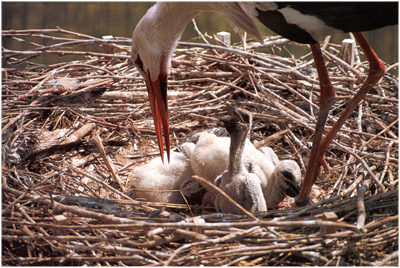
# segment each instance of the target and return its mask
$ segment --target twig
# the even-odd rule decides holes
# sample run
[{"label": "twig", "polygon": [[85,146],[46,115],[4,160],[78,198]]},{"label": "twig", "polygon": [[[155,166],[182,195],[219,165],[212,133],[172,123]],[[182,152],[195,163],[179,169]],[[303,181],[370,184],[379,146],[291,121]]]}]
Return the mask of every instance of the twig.
[{"label": "twig", "polygon": [[122,192],[125,193],[126,191],[124,186],[121,180],[117,174],[115,172],[110,161],[107,156],[101,140],[97,133],[96,133],[92,135],[92,139],[89,141],[91,142],[95,145],[106,166],[116,182],[118,183],[121,188]]},{"label": "twig", "polygon": [[79,169],[73,167],[69,167],[73,170],[78,173],[90,178],[91,179],[101,184],[105,187],[123,197],[135,203],[137,203],[138,202],[134,200],[128,196],[123,193],[122,193],[110,186],[104,182],[93,176]]},{"label": "twig", "polygon": [[388,262],[394,259],[396,260],[399,257],[399,253],[400,252],[396,251],[391,254],[386,256],[386,257],[379,261],[376,261],[373,265],[373,266],[380,267],[387,265]]},{"label": "twig", "polygon": [[92,218],[100,220],[101,222],[118,224],[119,223],[129,223],[134,221],[128,219],[118,218],[111,216],[95,212],[93,212],[83,209],[70,206],[63,205],[55,201],[48,198],[37,198],[30,194],[18,191],[7,186],[3,184],[2,186],[3,190],[12,193],[16,195],[24,195],[28,198],[37,202],[52,206],[60,213],[67,211],[77,214],[79,216]]},{"label": "twig", "polygon": [[370,182],[369,180],[366,180],[362,186],[358,189],[357,198],[358,217],[357,220],[356,227],[359,229],[363,228],[365,223],[366,215],[364,201],[364,195],[367,190],[368,190]]}]

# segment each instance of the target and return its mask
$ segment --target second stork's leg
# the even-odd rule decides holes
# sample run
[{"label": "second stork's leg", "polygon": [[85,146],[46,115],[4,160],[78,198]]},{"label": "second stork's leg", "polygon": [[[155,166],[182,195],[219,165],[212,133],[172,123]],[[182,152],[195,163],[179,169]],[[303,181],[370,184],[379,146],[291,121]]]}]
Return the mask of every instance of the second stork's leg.
[{"label": "second stork's leg", "polygon": [[313,182],[313,177],[317,177],[319,174],[321,164],[328,168],[325,159],[321,159],[324,162],[320,162],[320,144],[322,139],[323,132],[328,115],[331,107],[335,98],[335,93],[328,74],[320,47],[318,43],[309,45],[313,55],[316,68],[318,73],[320,85],[320,90],[319,107],[320,109],[317,120],[310,157],[308,163],[306,173],[299,195],[296,199],[296,204],[300,205],[304,205],[308,203],[308,199]]}]

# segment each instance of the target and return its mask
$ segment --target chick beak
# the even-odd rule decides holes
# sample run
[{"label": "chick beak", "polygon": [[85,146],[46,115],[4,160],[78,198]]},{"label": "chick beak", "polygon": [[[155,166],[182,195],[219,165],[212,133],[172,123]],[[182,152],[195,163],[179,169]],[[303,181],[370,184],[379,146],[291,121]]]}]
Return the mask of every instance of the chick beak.
[{"label": "chick beak", "polygon": [[164,163],[163,142],[161,128],[163,131],[168,160],[170,163],[170,138],[169,125],[168,114],[167,91],[167,85],[168,75],[160,75],[158,79],[154,83],[152,80],[149,74],[146,79],[146,83],[153,117],[155,126],[159,149],[163,163]]},{"label": "chick beak", "polygon": [[230,114],[232,118],[231,120],[234,121],[239,122],[244,121],[241,119],[243,119],[241,115],[238,110],[234,107],[228,102],[225,103],[225,104],[227,108],[227,109]]},{"label": "chick beak", "polygon": [[290,173],[283,172],[283,174],[286,178],[290,178],[292,179],[286,179],[285,181],[286,185],[287,183],[286,194],[291,197],[295,197],[295,196],[299,195],[299,194],[301,187],[302,186],[297,183],[296,184],[292,178],[292,176]]}]

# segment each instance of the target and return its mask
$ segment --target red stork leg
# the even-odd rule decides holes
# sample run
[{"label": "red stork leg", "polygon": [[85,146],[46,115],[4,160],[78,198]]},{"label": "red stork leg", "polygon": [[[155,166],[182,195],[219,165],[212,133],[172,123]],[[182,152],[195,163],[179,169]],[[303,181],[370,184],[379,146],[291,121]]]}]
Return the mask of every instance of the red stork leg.
[{"label": "red stork leg", "polygon": [[[313,146],[305,178],[301,189],[299,195],[296,200],[296,203],[301,205],[302,202],[307,203],[311,188],[319,174],[321,164],[325,166],[326,165],[325,156],[325,152],[345,122],[355,109],[368,93],[384,75],[386,68],[381,60],[377,56],[364,37],[361,33],[353,33],[357,42],[360,46],[368,60],[370,65],[369,73],[367,78],[363,85],[350,102],[345,110],[322,141],[318,150],[316,148],[315,152],[316,156],[313,155],[314,145]],[[321,86],[321,99],[322,97],[322,86],[321,77],[319,73]]]},{"label": "red stork leg", "polygon": [[319,176],[320,166],[322,163],[327,168],[328,166],[325,161],[326,160],[319,157],[320,153],[320,145],[322,138],[323,132],[328,115],[335,98],[335,93],[328,74],[320,47],[318,43],[309,45],[313,54],[315,65],[318,73],[320,84],[320,91],[319,106],[320,110],[318,116],[313,140],[313,144],[310,155],[306,172],[299,195],[295,199],[297,205],[307,205],[310,192],[313,184],[313,178]]},{"label": "red stork leg", "polygon": [[[362,34],[363,33],[355,32],[354,36],[364,53],[368,61],[370,66],[369,71],[367,78],[362,86],[359,90],[355,95],[339,118],[328,133],[322,142],[320,151],[318,157],[320,159],[325,157],[325,152],[330,144],[337,134],[341,127],[359,104],[365,97],[369,92],[379,81],[383,76],[385,74],[386,68],[384,64],[377,56]],[[313,181],[314,183],[316,178],[315,177]]]}]

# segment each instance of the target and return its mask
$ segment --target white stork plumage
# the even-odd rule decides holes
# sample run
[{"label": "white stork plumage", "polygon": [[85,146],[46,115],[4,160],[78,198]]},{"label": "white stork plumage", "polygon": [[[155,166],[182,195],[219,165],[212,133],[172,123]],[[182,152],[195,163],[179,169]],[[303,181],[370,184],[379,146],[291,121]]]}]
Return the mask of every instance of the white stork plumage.
[{"label": "white stork plumage", "polygon": [[[187,24],[202,11],[214,11],[219,13],[233,25],[246,31],[262,43],[262,37],[258,28],[254,22],[258,20],[273,31],[295,42],[309,44],[314,58],[319,77],[321,94],[319,102],[320,110],[317,121],[309,163],[300,193],[296,201],[297,205],[307,204],[311,188],[319,174],[321,165],[328,168],[325,158],[325,152],[335,136],[355,108],[385,73],[385,66],[376,55],[360,32],[371,30],[398,23],[398,2],[392,2],[234,2],[160,2],[151,7],[135,28],[132,39],[132,61],[145,79],[147,87],[161,155],[163,150],[162,129],[163,131],[168,160],[170,149],[167,96],[167,81],[171,66],[171,58],[179,39]],[[329,35],[341,32],[353,32],[356,40],[362,49],[370,64],[369,74],[364,84],[350,102],[343,113],[327,135],[322,139],[323,131],[328,114],[335,98],[335,92],[331,84],[324,62],[318,41]]]}]

